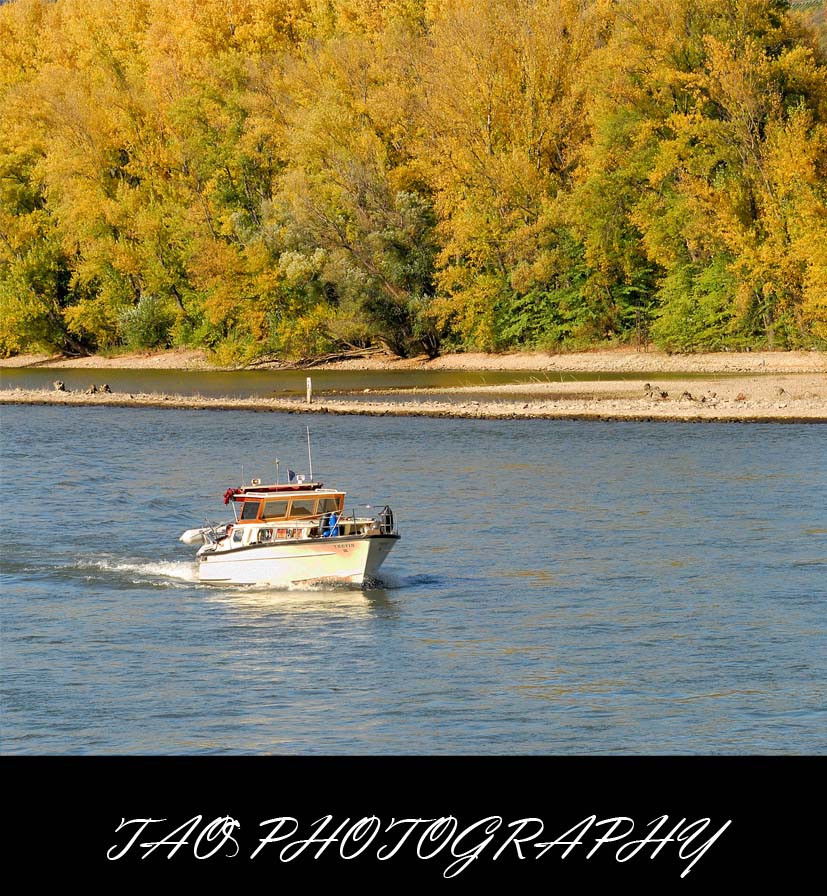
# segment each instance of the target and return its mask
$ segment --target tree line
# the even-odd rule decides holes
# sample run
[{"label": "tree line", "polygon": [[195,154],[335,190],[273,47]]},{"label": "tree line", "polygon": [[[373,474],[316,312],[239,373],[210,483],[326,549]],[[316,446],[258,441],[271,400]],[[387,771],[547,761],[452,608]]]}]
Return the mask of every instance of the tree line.
[{"label": "tree line", "polygon": [[169,346],[204,347],[223,363],[244,363],[266,354],[295,357],[379,344],[403,355],[454,350],[561,349],[606,344],[650,344],[675,351],[827,346],[827,31],[824,3],[760,0],[27,0],[0,5],[0,355],[42,348],[72,353]]}]

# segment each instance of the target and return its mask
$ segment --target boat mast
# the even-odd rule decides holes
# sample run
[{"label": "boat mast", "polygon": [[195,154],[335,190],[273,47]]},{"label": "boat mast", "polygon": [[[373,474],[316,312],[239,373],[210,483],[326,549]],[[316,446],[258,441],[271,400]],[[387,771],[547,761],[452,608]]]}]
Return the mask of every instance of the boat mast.
[{"label": "boat mast", "polygon": [[312,459],[310,441],[310,437],[309,426],[306,427],[307,441],[308,455],[309,467],[309,471],[310,481],[313,482]]}]

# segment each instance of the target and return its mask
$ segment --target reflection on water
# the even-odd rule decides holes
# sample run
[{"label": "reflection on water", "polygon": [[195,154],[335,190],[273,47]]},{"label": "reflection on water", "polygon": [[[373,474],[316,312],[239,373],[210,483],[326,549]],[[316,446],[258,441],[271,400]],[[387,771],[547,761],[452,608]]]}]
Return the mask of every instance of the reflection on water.
[{"label": "reflection on water", "polygon": [[[115,393],[160,393],[210,397],[285,397],[306,395],[306,377],[311,376],[315,396],[345,394],[352,398],[374,399],[379,391],[431,388],[463,388],[541,383],[576,382],[599,380],[611,382],[702,378],[708,380],[717,376],[708,374],[635,372],[609,373],[573,371],[539,374],[535,371],[393,370],[361,371],[355,370],[282,370],[227,371],[95,369],[0,368],[0,389],[51,389],[55,379],[61,379],[69,391],[86,390],[92,382],[99,385],[106,381]],[[518,388],[504,397],[516,400],[526,396]],[[467,402],[480,396],[466,392],[460,397]],[[731,374],[719,374],[716,378],[726,378]]]},{"label": "reflection on water", "polygon": [[317,613],[342,615],[354,617],[393,613],[397,609],[386,592],[378,589],[370,590],[315,588],[307,586],[288,589],[275,589],[264,587],[255,587],[217,590],[211,587],[206,589],[205,600],[247,613],[271,616],[275,614]]},{"label": "reflection on water", "polygon": [[507,578],[513,578],[526,580],[530,580],[530,585],[544,586],[553,585],[559,583],[556,578],[549,570],[543,569],[529,569],[525,570],[503,570],[502,575]]}]

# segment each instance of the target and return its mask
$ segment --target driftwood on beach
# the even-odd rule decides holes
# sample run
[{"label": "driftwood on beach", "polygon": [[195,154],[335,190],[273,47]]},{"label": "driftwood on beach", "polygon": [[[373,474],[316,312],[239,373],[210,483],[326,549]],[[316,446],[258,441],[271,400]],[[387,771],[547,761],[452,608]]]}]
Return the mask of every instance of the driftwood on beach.
[{"label": "driftwood on beach", "polygon": [[356,360],[386,353],[386,349],[379,347],[368,347],[334,352],[323,355],[298,359],[293,361],[286,362],[276,353],[261,355],[244,365],[242,369],[248,369],[270,365],[277,365],[281,369],[307,369],[348,360]]}]

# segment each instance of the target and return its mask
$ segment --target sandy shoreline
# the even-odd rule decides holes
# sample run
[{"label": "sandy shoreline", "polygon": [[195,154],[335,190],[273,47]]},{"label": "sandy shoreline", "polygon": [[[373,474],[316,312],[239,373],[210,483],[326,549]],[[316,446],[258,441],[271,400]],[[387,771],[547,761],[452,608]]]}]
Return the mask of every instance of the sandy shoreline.
[{"label": "sandy shoreline", "polygon": [[[403,359],[388,355],[376,355],[313,367],[318,370],[508,370],[620,372],[726,373],[739,372],[770,373],[827,373],[827,353],[815,351],[771,352],[725,352],[677,355],[656,351],[637,351],[633,348],[557,354],[539,352],[499,354],[469,353],[448,354],[429,361],[426,357]],[[38,367],[60,369],[88,368],[102,369],[231,370],[212,365],[204,351],[179,349],[161,352],[124,354],[114,357],[93,356],[81,358],[41,355],[23,355],[0,360],[0,368]],[[289,364],[258,365],[255,369],[291,369]]]},{"label": "sandy shoreline", "polygon": [[[397,359],[386,356],[347,361],[317,369],[378,370],[494,370],[537,371],[538,379],[530,383],[402,390],[376,388],[369,399],[319,394],[309,406],[301,398],[216,398],[187,395],[100,393],[38,389],[0,389],[0,404],[36,404],[262,411],[503,419],[515,418],[694,421],[827,422],[827,352],[770,352],[682,355],[621,350],[555,355],[542,353],[501,355],[461,354],[429,359]],[[63,359],[29,356],[4,361],[5,367],[184,370],[214,370],[203,352],[177,350],[169,352],[102,358]],[[649,383],[638,380],[601,380],[602,373],[648,373]],[[594,372],[594,378],[566,381],[564,372]],[[658,373],[670,375],[659,383]]]},{"label": "sandy shoreline", "polygon": [[[404,398],[382,398],[381,392],[369,399],[336,398],[319,395],[310,405],[300,398],[218,398],[148,393],[119,394],[13,389],[0,390],[0,404],[127,407],[138,408],[147,407],[177,409],[244,410],[262,412],[321,413],[380,416],[420,416],[489,419],[539,418],[544,419],[643,420],[714,422],[827,422],[827,378],[799,373],[764,377],[736,377],[726,380],[670,380],[667,385],[651,384],[647,391],[639,382],[602,382],[534,383],[515,386],[496,386],[447,389],[406,390]],[[482,400],[470,399],[468,393],[485,396]]]}]

